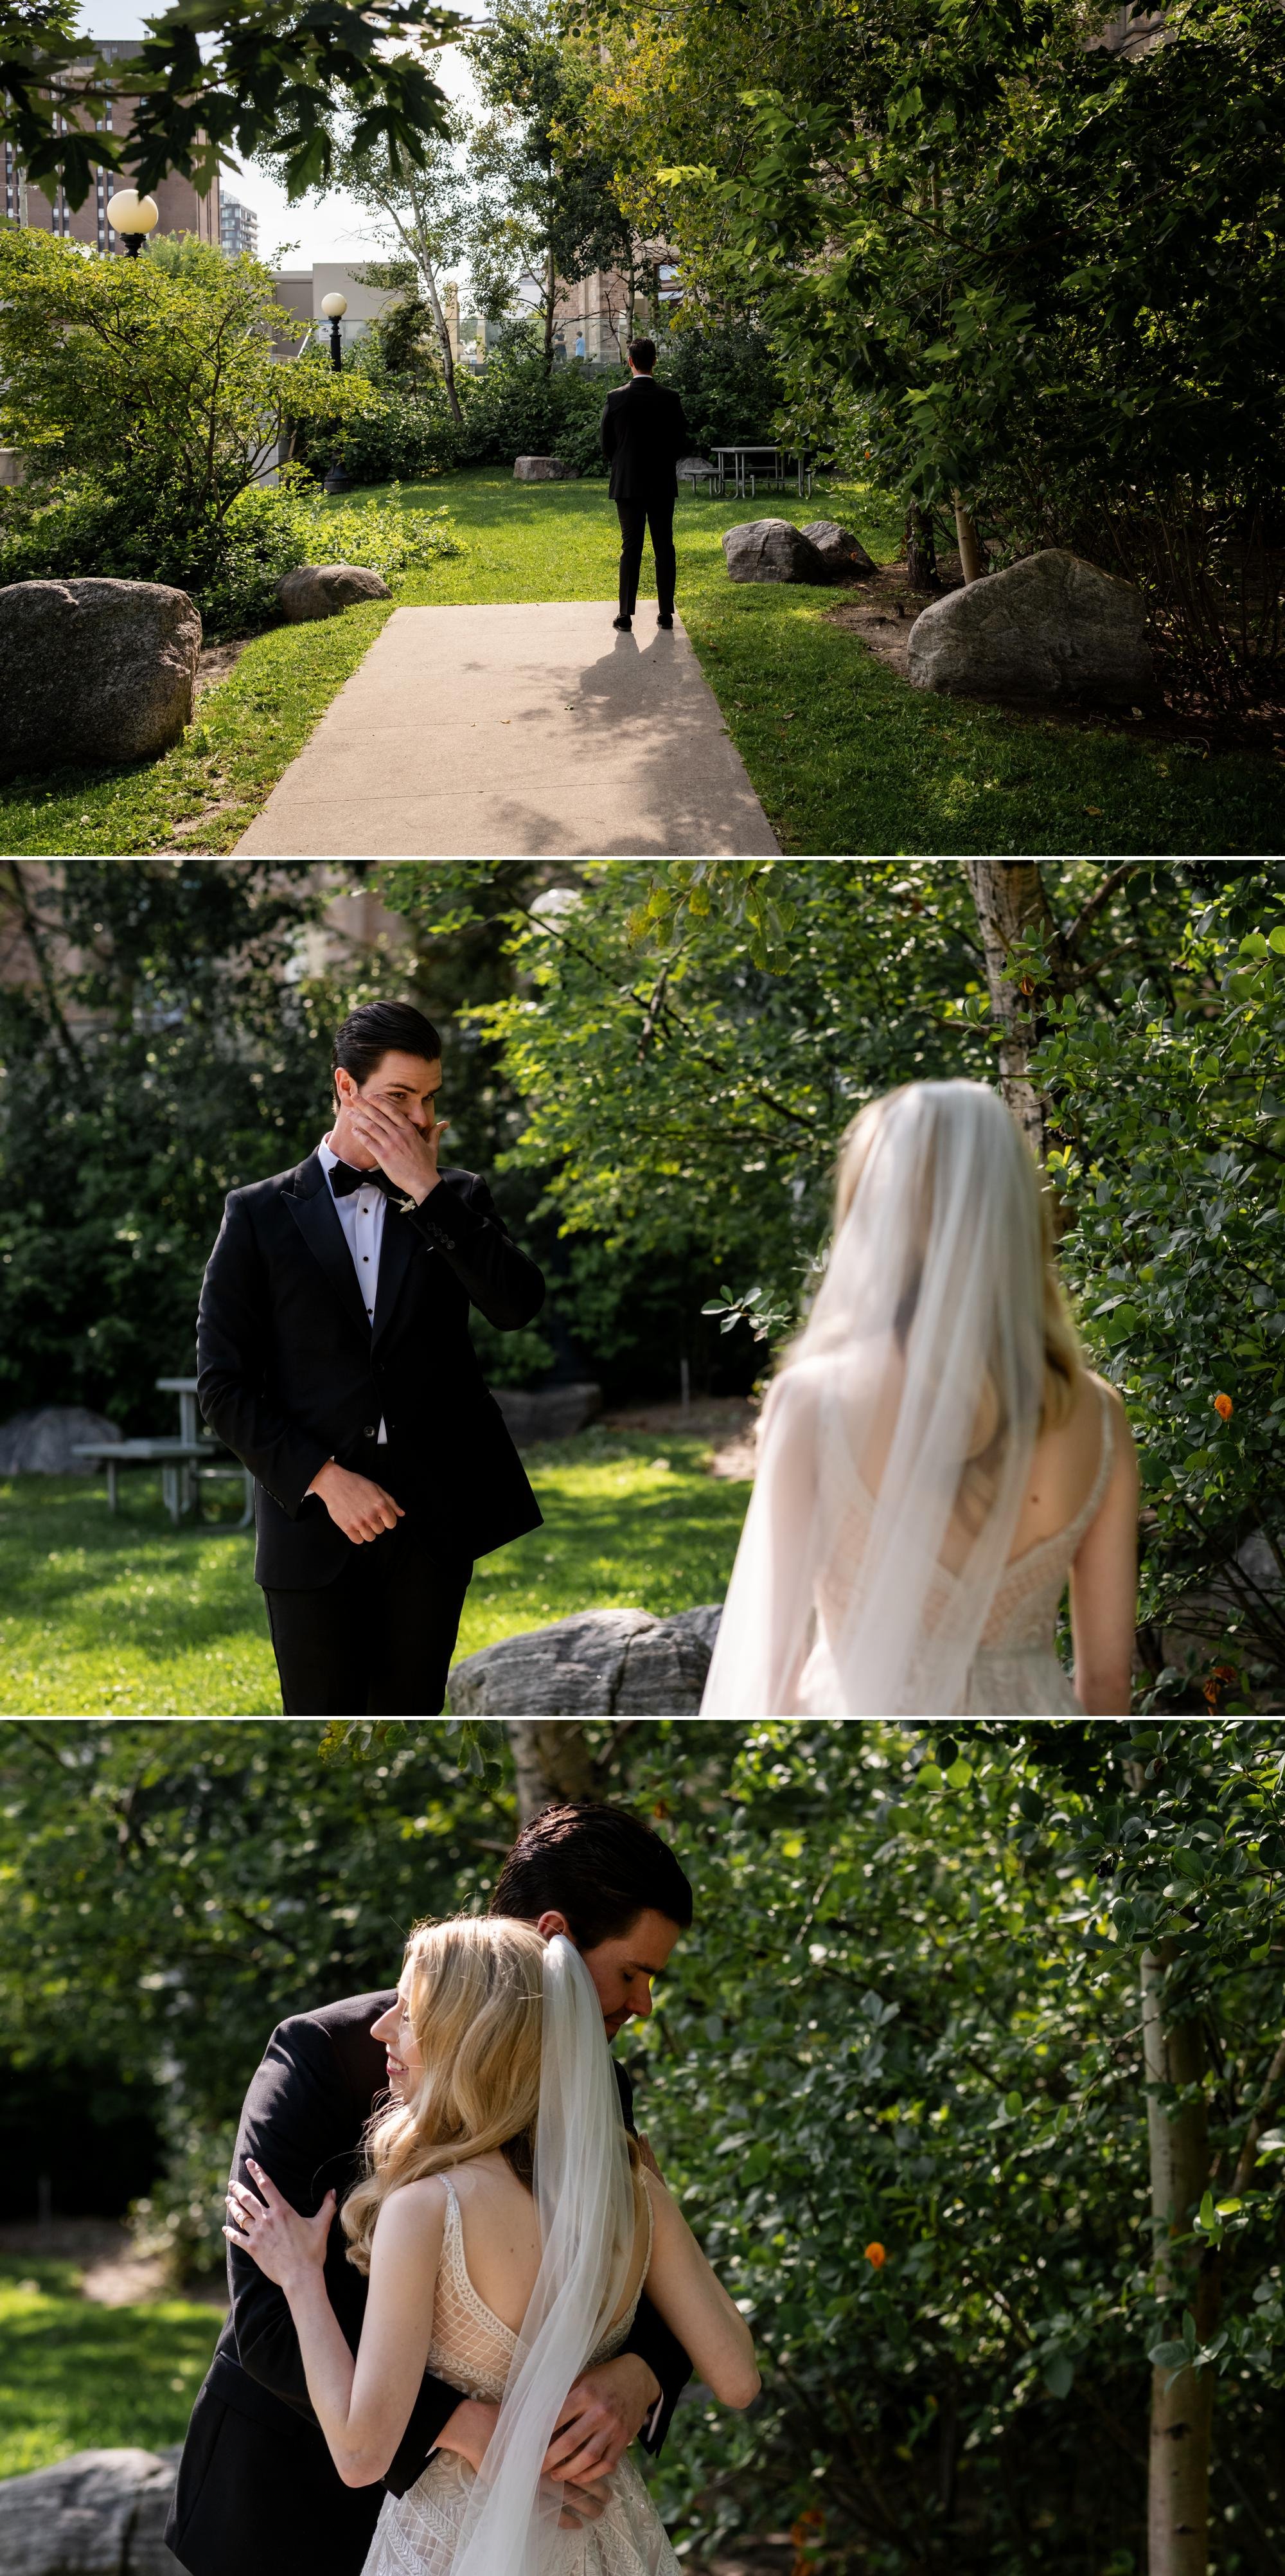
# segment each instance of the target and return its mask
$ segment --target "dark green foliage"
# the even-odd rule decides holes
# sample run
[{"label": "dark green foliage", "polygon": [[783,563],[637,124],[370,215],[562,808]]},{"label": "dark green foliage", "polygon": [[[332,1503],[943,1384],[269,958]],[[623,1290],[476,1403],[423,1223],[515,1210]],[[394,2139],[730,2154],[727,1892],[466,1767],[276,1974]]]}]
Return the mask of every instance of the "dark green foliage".
[{"label": "dark green foliage", "polygon": [[608,391],[628,379],[624,368],[591,366],[574,360],[548,370],[533,327],[518,325],[505,333],[478,376],[461,379],[459,388],[466,419],[461,455],[464,461],[510,463],[520,454],[556,455],[577,474],[606,474],[599,443],[599,422]]},{"label": "dark green foliage", "polygon": [[166,496],[146,488],[109,490],[83,476],[60,485],[50,499],[26,487],[0,492],[0,581],[72,578],[85,575],[168,583],[188,592],[200,612],[206,637],[213,639],[273,622],[280,614],[274,588],[278,579],[307,558],[310,517],[287,487],[258,488],[240,495],[221,518],[195,526],[166,509]]},{"label": "dark green foliage", "polygon": [[8,862],[0,881],[9,933],[33,937],[47,985],[0,987],[0,1408],[75,1401],[107,1413],[126,1430],[156,1430],[156,1376],[192,1372],[197,1293],[228,1188],[289,1166],[317,1142],[330,1100],[328,1057],[334,999],[323,985],[281,981],[293,945],[316,914],[323,891],[307,863],[146,860],[63,864],[43,886],[22,863]]},{"label": "dark green foliage", "polygon": [[266,148],[276,156],[291,196],[297,196],[330,171],[334,151],[330,127],[336,108],[353,110],[358,141],[386,140],[415,164],[450,111],[420,57],[424,42],[455,34],[461,19],[430,0],[377,0],[369,7],[339,5],[283,23],[280,10],[262,0],[178,0],[149,19],[130,64],[128,96],[138,99],[127,133],[100,131],[101,112],[121,87],[120,65],[95,54],[93,39],[69,29],[67,9],[22,0],[17,12],[7,6],[1,57],[0,130],[36,182],[61,183],[72,206],[84,202],[98,164],[125,175],[145,193],[170,170],[184,171],[204,193],[225,161],[229,144],[243,160]]},{"label": "dark green foliage", "polygon": [[[1077,994],[1048,1007],[1048,1033],[1034,1063],[1054,1105],[1051,1168],[1070,1220],[1061,1253],[1100,1366],[1119,1384],[1139,1433],[1146,1510],[1142,1616],[1157,1622],[1184,1590],[1215,1584],[1216,1595],[1185,1616],[1192,1635],[1178,1666],[1221,1664],[1219,1703],[1241,1710],[1285,1671],[1285,888],[1279,869],[1192,867],[1183,918],[1168,959],[1139,960],[1108,1018]],[[1223,1631],[1225,1646],[1212,1658],[1207,1640]]]},{"label": "dark green foliage", "polygon": [[779,368],[765,333],[751,322],[678,328],[661,344],[656,376],[680,395],[693,440],[693,453],[708,453],[712,444],[774,437],[773,421],[783,394]]}]

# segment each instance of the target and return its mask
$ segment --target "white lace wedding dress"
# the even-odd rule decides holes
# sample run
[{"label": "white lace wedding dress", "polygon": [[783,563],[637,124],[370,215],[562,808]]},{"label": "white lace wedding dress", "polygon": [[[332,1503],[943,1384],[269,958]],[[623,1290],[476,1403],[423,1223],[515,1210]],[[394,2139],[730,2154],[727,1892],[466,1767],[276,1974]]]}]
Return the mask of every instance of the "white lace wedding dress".
[{"label": "white lace wedding dress", "polygon": [[[479,2297],[466,2267],[459,2203],[449,2176],[444,2175],[448,2207],[435,2293],[433,2332],[427,2359],[427,2369],[465,2395],[499,2403],[518,2338]],[[419,2479],[402,2497],[386,2496],[362,2576],[448,2576],[474,2480],[474,2470],[455,2453],[435,2452]],[[548,2576],[681,2576],[680,2567],[638,2471],[627,2455],[611,2477],[609,2497],[601,2517],[575,2531],[557,2531],[557,2559]],[[629,2306],[585,2362],[591,2367],[614,2357],[628,2341],[642,2288],[642,2280]],[[651,2205],[647,2200],[650,2262]]]},{"label": "white lace wedding dress", "polygon": [[[1113,1429],[1109,1397],[1100,1385],[1101,1438],[1098,1467],[1091,1490],[1073,1520],[1008,1562],[996,1588],[961,1700],[945,1715],[1084,1714],[1055,1650],[1057,1614],[1075,1554],[1104,1501],[1113,1463]],[[820,1640],[841,1630],[851,1586],[857,1581],[871,1499],[858,1482],[855,1501],[816,1589],[817,1628]],[[924,1628],[930,1632],[947,1607],[955,1577],[939,1564],[932,1575],[924,1607]],[[803,1709],[807,1714],[808,1673],[803,1676]]]}]

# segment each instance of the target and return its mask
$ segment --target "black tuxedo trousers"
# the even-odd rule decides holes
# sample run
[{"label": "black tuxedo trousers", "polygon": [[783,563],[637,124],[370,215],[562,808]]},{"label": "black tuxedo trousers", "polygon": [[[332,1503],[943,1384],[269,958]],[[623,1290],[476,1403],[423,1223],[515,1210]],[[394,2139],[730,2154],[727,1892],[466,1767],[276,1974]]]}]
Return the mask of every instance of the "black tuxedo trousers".
[{"label": "black tuxedo trousers", "polygon": [[[343,2486],[309,2405],[301,2354],[285,2297],[240,2248],[228,2248],[231,2310],[191,2418],[166,2535],[167,2545],[191,2576],[360,2576],[386,2488],[401,2495],[415,2482],[458,2401],[459,2391],[427,2374],[385,2483],[355,2490]],[[386,2088],[385,2060],[370,2028],[395,1999],[389,1990],[354,1997],[283,2022],[274,2033],[246,2095],[233,2161],[233,2176],[249,2184],[247,2158],[254,2157],[296,2208],[313,2215],[332,2184],[342,2198],[357,2174],[362,2131]],[[662,2386],[662,2407],[644,2442],[657,2451],[690,2368],[688,2357],[644,2297],[627,2348],[644,2356]],[[346,2241],[336,2219],[326,2255],[328,2293],[350,2348],[358,2348],[367,2281],[346,2261]],[[632,2125],[632,2094],[627,2072],[616,2066],[626,2120]]]},{"label": "black tuxedo trousers", "polygon": [[676,582],[676,553],[673,534],[674,495],[666,493],[643,498],[621,499],[616,502],[622,538],[619,568],[619,611],[622,616],[633,616],[636,605],[645,533],[650,527],[655,567],[658,613],[673,616]]}]

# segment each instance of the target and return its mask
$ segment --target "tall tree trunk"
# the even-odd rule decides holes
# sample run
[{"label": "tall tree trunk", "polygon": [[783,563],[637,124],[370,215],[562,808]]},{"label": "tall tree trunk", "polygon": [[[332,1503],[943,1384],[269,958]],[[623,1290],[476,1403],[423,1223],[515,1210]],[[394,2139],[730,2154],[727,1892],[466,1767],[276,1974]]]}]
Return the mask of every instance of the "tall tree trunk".
[{"label": "tall tree trunk", "polygon": [[552,247],[546,251],[544,311],[544,361],[547,372],[552,372],[554,343],[554,316],[557,297],[557,282]]},{"label": "tall tree trunk", "polygon": [[[1175,1952],[1172,1942],[1144,1954],[1141,1969],[1144,2066],[1146,2079],[1155,2283],[1161,2298],[1174,2301],[1182,2294],[1172,2263],[1171,2239],[1186,2230],[1211,2177],[1204,2097],[1170,2108],[1149,2088],[1160,2085],[1189,2088],[1200,2082],[1204,2061],[1202,2034],[1197,2021],[1167,2021],[1162,1989]],[[1209,2483],[1214,2378],[1212,2372],[1153,2370],[1151,2405],[1148,2514],[1148,2576],[1207,2576]],[[1202,2339],[1213,2327],[1206,2300],[1194,2291],[1190,2300]],[[1218,2285],[1211,2277],[1209,2288],[1216,2306]]]},{"label": "tall tree trunk", "polygon": [[1034,993],[1005,978],[1004,971],[1014,949],[1024,937],[1050,940],[1054,928],[1038,863],[1033,861],[978,860],[965,862],[981,931],[991,1004],[1002,1033],[999,1054],[1001,1090],[1041,1165],[1045,1157],[1045,1103],[1030,1079],[1028,1067],[1034,1033],[1032,1008]]},{"label": "tall tree trunk", "polygon": [[441,303],[434,271],[429,263],[421,259],[421,270],[442,354],[448,405],[455,425],[463,425],[463,415],[456,388],[454,359],[446,317]]},{"label": "tall tree trunk", "polygon": [[981,577],[983,569],[982,549],[972,514],[958,492],[952,494],[961,568],[964,582],[967,586]]},{"label": "tall tree trunk", "polygon": [[523,1827],[548,1806],[595,1795],[596,1763],[581,1726],[572,1720],[508,1720],[508,1733],[515,1763],[520,1823]]},{"label": "tall tree trunk", "polygon": [[912,504],[906,513],[904,542],[908,576],[911,587],[928,591],[937,588],[939,583],[931,512]]}]

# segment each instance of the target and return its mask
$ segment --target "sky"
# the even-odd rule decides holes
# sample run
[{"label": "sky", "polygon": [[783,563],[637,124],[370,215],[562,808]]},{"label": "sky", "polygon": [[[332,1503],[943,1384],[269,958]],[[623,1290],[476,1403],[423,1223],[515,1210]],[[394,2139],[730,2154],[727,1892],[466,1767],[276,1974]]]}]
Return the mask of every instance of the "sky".
[{"label": "sky", "polygon": [[[283,188],[276,187],[258,167],[251,166],[240,179],[227,172],[224,185],[259,216],[259,255],[269,266],[303,270],[326,261],[360,262],[378,256],[378,247],[365,216],[338,192],[319,202],[306,199],[290,205]],[[126,0],[82,0],[79,29],[105,41],[118,41],[143,34],[143,13]],[[471,72],[455,48],[444,48],[439,78],[448,95],[474,110],[479,104]],[[278,262],[277,252],[289,244],[285,257]]]}]

